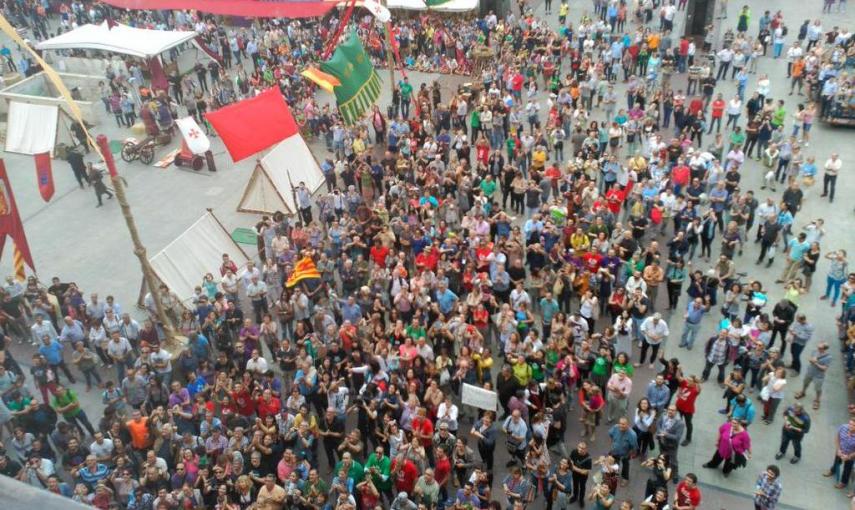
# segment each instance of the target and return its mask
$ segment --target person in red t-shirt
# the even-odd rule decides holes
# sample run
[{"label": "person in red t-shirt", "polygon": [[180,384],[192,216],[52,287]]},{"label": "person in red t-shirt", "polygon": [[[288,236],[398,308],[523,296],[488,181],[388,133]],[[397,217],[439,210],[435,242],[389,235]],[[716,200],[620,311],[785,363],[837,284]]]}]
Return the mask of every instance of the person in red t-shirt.
[{"label": "person in red t-shirt", "polygon": [[385,267],[387,258],[390,252],[389,248],[382,245],[382,241],[378,238],[374,240],[374,244],[370,250],[370,256],[373,261],[380,267]]},{"label": "person in red t-shirt", "polygon": [[426,451],[432,447],[432,440],[434,432],[434,428],[432,422],[427,416],[427,409],[421,406],[417,411],[417,416],[413,418],[411,426],[414,436],[418,437]]},{"label": "person in red t-shirt", "polygon": [[711,120],[707,134],[711,134],[713,129],[713,125],[716,124],[716,133],[720,133],[721,124],[721,120],[723,116],[726,104],[721,93],[719,93],[716,98],[711,104],[712,109],[711,116]]},{"label": "person in red t-shirt", "polygon": [[434,475],[435,479],[441,488],[441,498],[444,499],[448,496],[443,494],[451,473],[451,462],[446,451],[442,447],[438,447],[435,454],[436,460],[436,464],[434,470]]},{"label": "person in red t-shirt", "polygon": [[401,457],[397,457],[391,461],[390,472],[394,478],[395,488],[398,492],[412,493],[414,489],[416,481],[419,475],[418,469],[414,463],[410,460],[405,458],[401,461]]},{"label": "person in red t-shirt", "polygon": [[686,432],[685,437],[681,445],[686,446],[691,442],[693,429],[692,422],[692,418],[695,412],[695,403],[697,398],[701,391],[700,380],[695,374],[686,378],[680,379],[675,405],[680,414],[684,420]]},{"label": "person in red t-shirt", "polygon": [[268,416],[275,416],[280,412],[281,403],[278,398],[274,398],[270,389],[265,389],[260,397],[255,401],[258,417],[263,420]]},{"label": "person in red t-shirt", "polygon": [[241,416],[248,417],[254,414],[255,410],[255,403],[248,389],[245,388],[241,382],[236,382],[233,390],[231,393],[231,397],[236,407],[237,411]]},{"label": "person in red t-shirt", "polygon": [[694,473],[689,473],[678,483],[674,497],[674,510],[695,510],[700,506],[701,500],[701,492],[697,485],[697,477]]}]

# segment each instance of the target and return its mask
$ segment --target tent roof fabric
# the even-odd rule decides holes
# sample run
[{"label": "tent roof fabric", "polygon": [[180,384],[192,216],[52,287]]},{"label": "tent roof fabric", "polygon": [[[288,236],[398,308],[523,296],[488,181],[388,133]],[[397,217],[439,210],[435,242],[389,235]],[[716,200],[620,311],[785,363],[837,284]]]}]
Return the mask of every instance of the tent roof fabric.
[{"label": "tent roof fabric", "polygon": [[52,153],[56,142],[59,108],[55,105],[46,105],[25,103],[12,100],[9,104],[5,151],[29,155],[44,153]]},{"label": "tent roof fabric", "polygon": [[186,305],[194,295],[194,290],[206,273],[219,274],[219,268],[222,263],[222,254],[227,253],[239,268],[243,268],[249,259],[245,252],[231,237],[211,212],[206,212],[203,216],[161,251],[149,259],[158,278]]},{"label": "tent roof fabric", "polygon": [[325,182],[324,175],[306,143],[300,135],[294,135],[282,141],[269,152],[256,166],[248,182],[238,207],[238,211],[262,214],[272,214],[278,211],[293,213],[297,212],[291,182],[296,186],[303,180],[311,194],[314,194]]},{"label": "tent roof fabric", "polygon": [[448,2],[428,8],[424,0],[387,0],[386,6],[390,9],[417,10],[419,11],[428,10],[440,12],[466,12],[477,8],[479,4],[479,0],[449,0]]},{"label": "tent roof fabric", "polygon": [[315,193],[325,181],[324,175],[306,143],[301,136],[297,135],[283,140],[261,159],[261,163],[274,186],[278,189],[290,211],[296,212],[297,208],[294,202],[291,183],[296,187],[302,180],[311,194]]},{"label": "tent roof fabric", "polygon": [[81,26],[73,30],[36,44],[36,49],[49,51],[53,50],[82,49],[98,50],[129,55],[141,58],[150,58],[181,44],[194,39],[198,33],[191,31],[169,31],[141,29],[119,24],[110,29],[105,21],[99,25],[89,24]]}]

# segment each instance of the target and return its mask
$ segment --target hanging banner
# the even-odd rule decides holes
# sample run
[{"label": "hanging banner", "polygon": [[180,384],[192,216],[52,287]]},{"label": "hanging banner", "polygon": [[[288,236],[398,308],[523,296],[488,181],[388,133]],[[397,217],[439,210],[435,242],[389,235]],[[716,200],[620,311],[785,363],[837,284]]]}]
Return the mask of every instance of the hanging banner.
[{"label": "hanging banner", "polygon": [[34,154],[35,164],[39,191],[44,201],[47,202],[51,199],[54,194],[55,190],[51,164],[51,158],[49,153]]},{"label": "hanging banner", "polygon": [[12,190],[5,167],[4,161],[0,158],[0,255],[1,257],[7,236],[11,236],[17,249],[20,250],[23,260],[35,273],[35,269],[31,254]]},{"label": "hanging banner", "polygon": [[354,29],[347,39],[337,47],[331,59],[321,64],[321,70],[336,77],[342,84],[334,88],[338,109],[343,121],[347,125],[352,125],[362,118],[367,111],[374,105],[380,95],[380,80]]}]

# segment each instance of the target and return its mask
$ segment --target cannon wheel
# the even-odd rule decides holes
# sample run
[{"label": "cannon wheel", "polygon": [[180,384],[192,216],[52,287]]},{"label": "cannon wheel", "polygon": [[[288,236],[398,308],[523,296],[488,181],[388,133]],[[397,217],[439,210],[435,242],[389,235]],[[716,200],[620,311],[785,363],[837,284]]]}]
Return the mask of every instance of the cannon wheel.
[{"label": "cannon wheel", "polygon": [[133,142],[125,142],[122,147],[121,152],[121,158],[126,162],[131,162],[138,157],[137,150],[137,145]]},{"label": "cannon wheel", "polygon": [[193,155],[191,166],[194,171],[199,171],[203,168],[204,162],[205,161],[203,157],[196,155],[194,157]]},{"label": "cannon wheel", "polygon": [[154,157],[154,149],[152,145],[148,144],[140,149],[139,152],[139,158],[141,162],[147,165],[152,164]]}]

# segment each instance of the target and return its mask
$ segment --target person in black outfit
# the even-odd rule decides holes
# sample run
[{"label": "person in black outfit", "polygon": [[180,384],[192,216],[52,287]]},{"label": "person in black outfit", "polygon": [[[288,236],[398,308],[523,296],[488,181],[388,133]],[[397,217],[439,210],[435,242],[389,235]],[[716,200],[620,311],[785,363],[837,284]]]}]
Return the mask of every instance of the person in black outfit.
[{"label": "person in black outfit", "polygon": [[779,352],[786,353],[786,339],[788,330],[795,318],[797,306],[787,299],[783,299],[775,305],[772,314],[773,318],[772,325],[772,334],[769,345],[769,349],[773,347],[775,343],[776,336],[780,335],[782,344]]},{"label": "person in black outfit", "polygon": [[319,430],[323,440],[323,445],[328,464],[331,468],[335,466],[336,462],[336,449],[343,439],[345,432],[344,422],[336,416],[336,412],[334,408],[328,408],[324,416],[320,421],[319,426]]},{"label": "person in black outfit", "polygon": [[75,177],[81,189],[84,189],[84,182],[89,186],[91,183],[86,171],[86,166],[83,160],[83,155],[75,150],[70,150],[67,155],[67,160],[71,167]]},{"label": "person in black outfit", "polygon": [[571,503],[578,501],[580,508],[584,507],[584,503],[586,495],[586,486],[593,463],[588,451],[587,446],[585,442],[580,442],[574,450],[570,454],[569,459],[571,463],[571,468],[573,472],[573,495],[569,501]]}]

